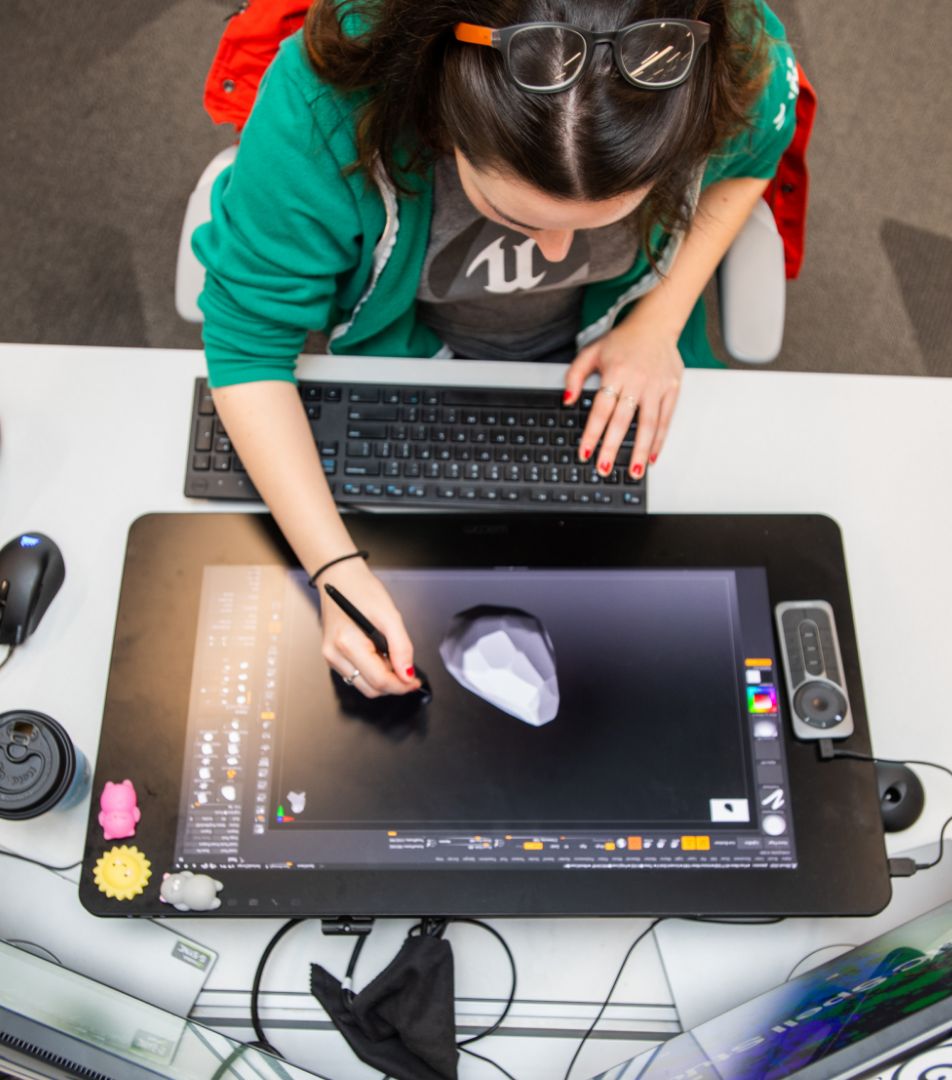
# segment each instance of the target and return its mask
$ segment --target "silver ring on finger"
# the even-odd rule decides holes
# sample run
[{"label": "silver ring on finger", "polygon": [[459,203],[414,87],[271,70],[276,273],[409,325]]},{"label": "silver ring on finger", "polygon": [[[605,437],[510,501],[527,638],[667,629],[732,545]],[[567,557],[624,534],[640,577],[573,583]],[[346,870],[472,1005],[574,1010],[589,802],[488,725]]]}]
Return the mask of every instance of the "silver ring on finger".
[{"label": "silver ring on finger", "polygon": [[620,395],[617,389],[610,385],[601,386],[599,392],[604,394],[608,397],[612,397],[616,398]]},{"label": "silver ring on finger", "polygon": [[633,410],[637,409],[637,398],[633,395],[626,395],[620,399],[630,406]]},{"label": "silver ring on finger", "polygon": [[352,686],[357,678],[360,677],[360,673],[359,669],[354,668],[350,676],[343,677],[342,681],[348,686]]}]

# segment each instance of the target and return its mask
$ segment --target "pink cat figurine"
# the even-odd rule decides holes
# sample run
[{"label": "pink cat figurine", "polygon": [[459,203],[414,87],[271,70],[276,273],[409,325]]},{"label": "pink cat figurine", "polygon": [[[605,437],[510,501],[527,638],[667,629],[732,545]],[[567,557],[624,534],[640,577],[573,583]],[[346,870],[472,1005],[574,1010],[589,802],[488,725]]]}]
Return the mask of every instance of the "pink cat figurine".
[{"label": "pink cat figurine", "polygon": [[101,811],[98,816],[98,820],[103,830],[105,840],[113,840],[134,836],[136,824],[141,819],[141,813],[137,805],[137,795],[131,780],[125,779],[120,783],[106,782],[100,801]]}]

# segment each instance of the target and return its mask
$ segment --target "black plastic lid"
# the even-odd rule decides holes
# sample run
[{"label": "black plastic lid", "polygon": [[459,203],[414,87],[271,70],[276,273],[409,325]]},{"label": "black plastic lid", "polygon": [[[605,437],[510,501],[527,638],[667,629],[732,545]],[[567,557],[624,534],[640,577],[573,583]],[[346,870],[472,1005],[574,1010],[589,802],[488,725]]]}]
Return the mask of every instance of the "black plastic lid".
[{"label": "black plastic lid", "polygon": [[76,769],[76,757],[72,742],[65,730],[55,719],[33,710],[12,710],[0,714],[0,819],[17,820],[35,817],[54,807],[69,787]]}]

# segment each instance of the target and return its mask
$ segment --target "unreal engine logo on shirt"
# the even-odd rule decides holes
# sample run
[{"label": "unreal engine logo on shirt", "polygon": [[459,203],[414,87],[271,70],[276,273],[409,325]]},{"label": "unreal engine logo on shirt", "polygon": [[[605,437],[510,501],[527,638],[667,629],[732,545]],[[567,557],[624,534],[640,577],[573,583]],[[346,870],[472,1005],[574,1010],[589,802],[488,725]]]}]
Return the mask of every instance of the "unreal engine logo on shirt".
[{"label": "unreal engine logo on shirt", "polygon": [[590,271],[590,242],[585,232],[576,232],[566,258],[559,262],[551,262],[545,258],[533,239],[481,218],[453,237],[432,259],[426,281],[434,299],[445,301],[476,297],[485,294],[506,295],[522,291],[562,288],[585,281]]}]

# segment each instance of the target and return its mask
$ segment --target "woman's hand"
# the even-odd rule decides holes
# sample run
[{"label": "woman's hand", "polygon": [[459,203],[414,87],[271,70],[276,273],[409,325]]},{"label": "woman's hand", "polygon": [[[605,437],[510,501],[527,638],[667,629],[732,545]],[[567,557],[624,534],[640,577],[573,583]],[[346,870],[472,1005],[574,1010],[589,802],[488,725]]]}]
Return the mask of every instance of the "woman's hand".
[{"label": "woman's hand", "polygon": [[637,308],[627,319],[580,352],[566,373],[565,404],[577,401],[587,376],[599,371],[601,382],[580,440],[578,453],[581,461],[592,462],[601,475],[609,474],[636,410],[638,414],[635,443],[630,461],[621,463],[635,478],[643,476],[648,463],[654,464],[663,446],[677,401],[684,367],[675,338],[661,333],[646,319],[638,319]]},{"label": "woman's hand", "polygon": [[[321,599],[323,634],[323,656],[334,670],[369,699],[386,694],[405,694],[420,688],[422,682],[415,677],[412,645],[402,619],[387,590],[361,559],[350,559],[334,566],[322,573],[317,583]],[[324,584],[332,584],[386,637],[390,659],[382,657],[365,634],[324,592]]]}]

